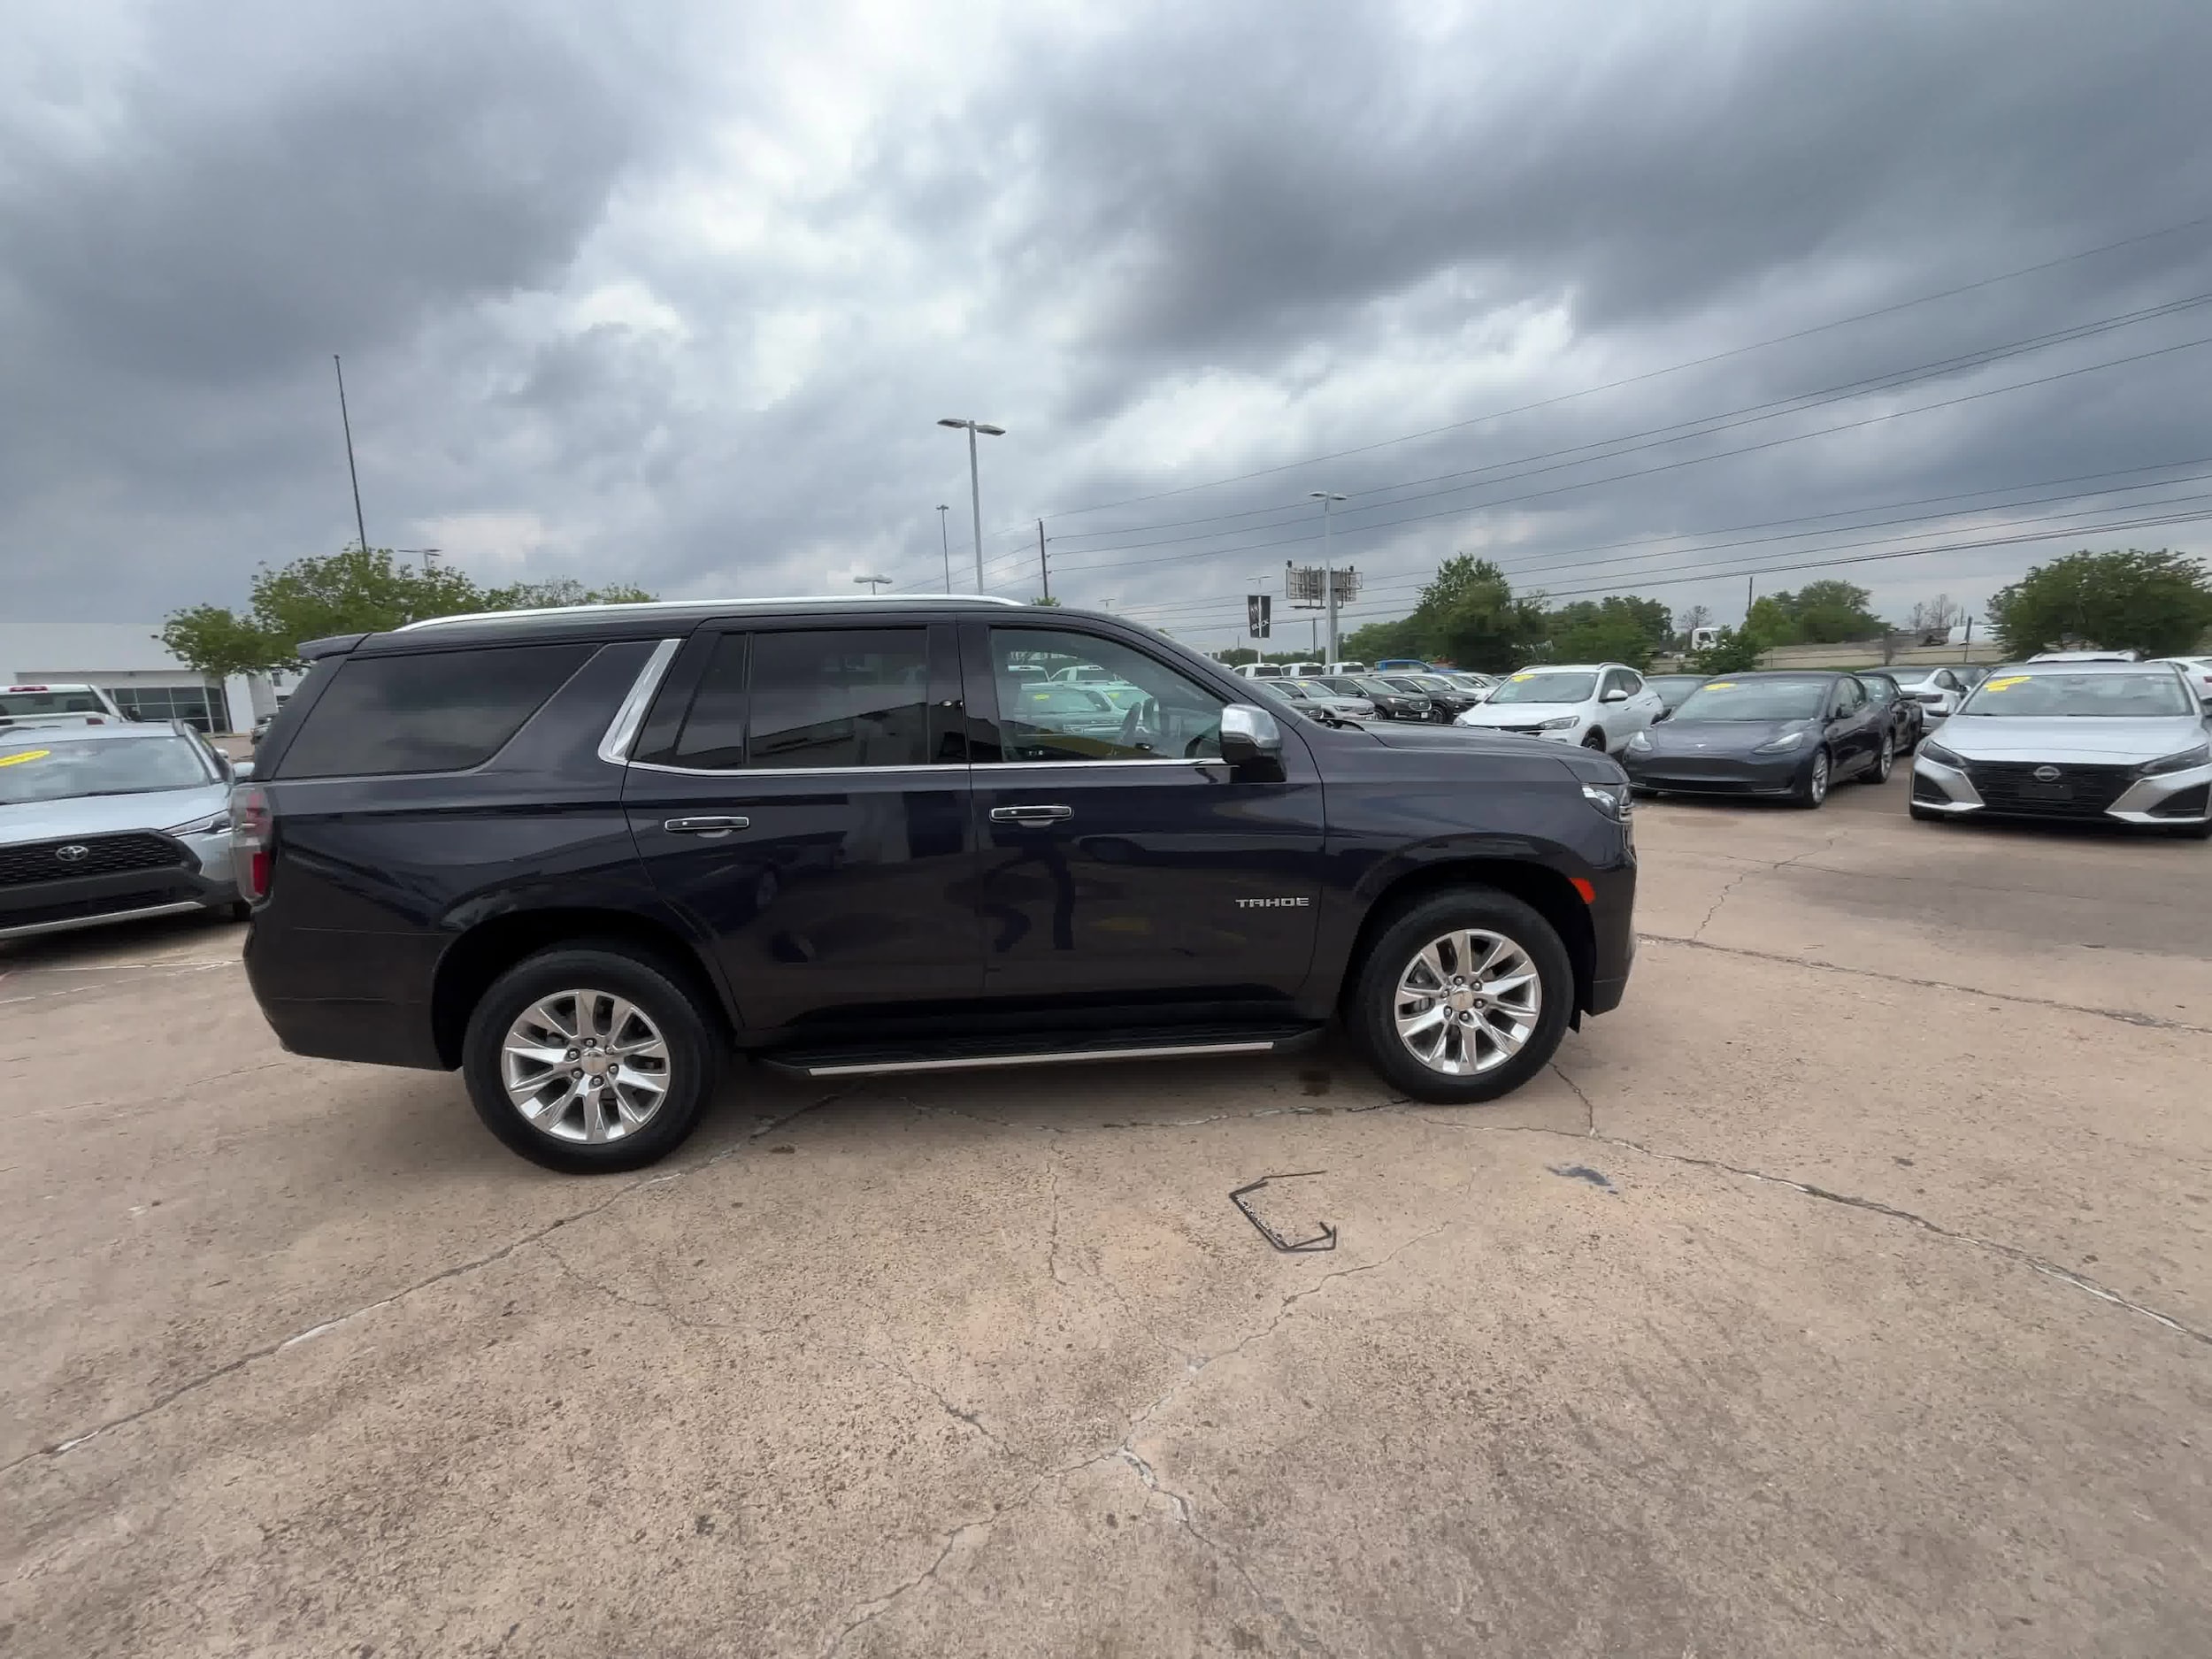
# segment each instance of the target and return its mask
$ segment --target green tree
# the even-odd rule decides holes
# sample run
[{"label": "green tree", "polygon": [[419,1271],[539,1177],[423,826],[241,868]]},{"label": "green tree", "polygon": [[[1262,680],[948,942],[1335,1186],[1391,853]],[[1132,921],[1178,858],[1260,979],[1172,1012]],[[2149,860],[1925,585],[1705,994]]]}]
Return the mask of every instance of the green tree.
[{"label": "green tree", "polygon": [[1991,622],[2008,655],[2020,657],[2069,645],[2139,649],[2149,657],[2189,652],[2212,624],[2212,574],[2201,562],[2166,549],[2149,551],[2131,549],[2099,553],[2085,549],[2030,570],[2022,580],[1994,595],[1988,606]]},{"label": "green tree", "polygon": [[1417,627],[1410,617],[1366,624],[1340,637],[1340,648],[1345,654],[1344,659],[1371,664],[1393,658],[1425,657]]},{"label": "green tree", "polygon": [[1618,661],[1643,670],[1653,654],[1664,644],[1672,628],[1668,607],[1659,602],[1628,596],[1609,596],[1601,601],[1577,601],[1548,614],[1544,621],[1548,660],[1564,662]]},{"label": "green tree", "polygon": [[1757,668],[1763,646],[1757,638],[1745,632],[1722,628],[1709,646],[1689,656],[1684,664],[1688,672],[1709,676],[1749,672]]},{"label": "green tree", "polygon": [[1062,602],[1056,598],[1049,596],[1037,596],[1027,602],[1034,606],[1059,608]]},{"label": "green tree", "polygon": [[1532,644],[1542,636],[1541,599],[1517,599],[1504,573],[1495,564],[1462,554],[1444,562],[1420,595],[1410,620],[1423,657],[1445,660],[1457,666],[1493,672],[1509,671],[1527,662]]},{"label": "green tree", "polygon": [[396,560],[389,549],[353,549],[332,556],[303,557],[275,571],[264,565],[251,580],[248,610],[242,616],[225,607],[204,604],[171,613],[157,637],[173,654],[206,674],[264,672],[296,664],[299,642],[335,634],[387,630],[425,618],[481,611],[557,607],[591,603],[637,603],[653,595],[627,583],[593,590],[569,578],[480,590],[465,572],[450,568],[421,570]]},{"label": "green tree", "polygon": [[1769,646],[1795,643],[1834,643],[1872,639],[1886,634],[1887,625],[1870,611],[1870,593],[1840,580],[1813,582],[1794,593],[1785,590],[1761,596],[1751,606],[1744,631]]}]

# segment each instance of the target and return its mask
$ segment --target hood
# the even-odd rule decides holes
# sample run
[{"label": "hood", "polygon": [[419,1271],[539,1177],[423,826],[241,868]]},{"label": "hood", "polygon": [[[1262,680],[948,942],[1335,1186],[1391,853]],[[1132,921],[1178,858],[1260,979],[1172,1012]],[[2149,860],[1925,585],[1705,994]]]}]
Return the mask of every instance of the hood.
[{"label": "hood", "polygon": [[1756,720],[1683,720],[1678,717],[1652,725],[1644,734],[1652,752],[1666,755],[1742,755],[1797,730],[1810,728],[1817,723],[1808,719]]},{"label": "hood", "polygon": [[1563,703],[1516,702],[1506,703],[1486,702],[1479,704],[1469,711],[1472,723],[1496,726],[1533,725],[1544,719],[1570,716],[1581,717],[1589,706],[1586,702]]},{"label": "hood", "polygon": [[231,786],[213,782],[196,787],[108,796],[81,796],[0,806],[0,845],[144,829],[164,830],[227,809]]},{"label": "hood", "polygon": [[1535,744],[1516,734],[1490,735],[1476,728],[1447,725],[1408,724],[1379,724],[1361,728],[1384,747],[1410,749],[1451,749],[1459,750],[1525,757],[1532,749],[1548,749],[1551,746]]},{"label": "hood", "polygon": [[2178,752],[2207,739],[2206,721],[2184,715],[2135,718],[1993,717],[1959,714],[1946,721],[1937,742],[1965,758],[1993,761],[2029,759],[2085,764],[2138,763]]}]

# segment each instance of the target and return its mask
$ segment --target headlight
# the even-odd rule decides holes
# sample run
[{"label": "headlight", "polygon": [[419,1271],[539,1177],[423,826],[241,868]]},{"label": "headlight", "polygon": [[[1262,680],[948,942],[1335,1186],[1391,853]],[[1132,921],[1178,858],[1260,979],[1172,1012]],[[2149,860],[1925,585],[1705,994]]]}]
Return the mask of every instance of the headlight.
[{"label": "headlight", "polygon": [[1632,734],[1625,746],[1628,750],[1640,753],[1649,753],[1653,748],[1645,731],[1640,730]]},{"label": "headlight", "polygon": [[1755,747],[1753,752],[1756,754],[1774,754],[1786,753],[1800,748],[1805,741],[1805,733],[1801,730],[1789,733],[1770,741]]},{"label": "headlight", "polygon": [[2185,771],[2212,763],[2212,745],[2199,743],[2191,749],[2147,763],[2139,769],[2141,776],[2149,777]]},{"label": "headlight", "polygon": [[1931,740],[1921,744],[1918,754],[1934,764],[1955,769],[1963,769],[1964,763],[1959,756]]},{"label": "headlight", "polygon": [[1603,814],[1617,822],[1626,822],[1632,810],[1630,791],[1626,785],[1601,785],[1583,783],[1581,791],[1586,800]]},{"label": "headlight", "polygon": [[233,826],[228,810],[225,810],[170,827],[166,833],[176,835],[199,835],[227,833]]},{"label": "headlight", "polygon": [[1546,719],[1540,724],[1538,730],[1562,730],[1574,727],[1580,723],[1582,717],[1575,714]]}]

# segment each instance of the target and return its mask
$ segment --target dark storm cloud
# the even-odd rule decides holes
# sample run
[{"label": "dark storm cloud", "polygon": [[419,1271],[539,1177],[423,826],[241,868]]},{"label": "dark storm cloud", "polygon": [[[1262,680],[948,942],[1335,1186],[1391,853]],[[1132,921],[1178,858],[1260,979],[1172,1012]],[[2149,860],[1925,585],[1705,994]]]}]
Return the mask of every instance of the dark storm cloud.
[{"label": "dark storm cloud", "polygon": [[[0,566],[34,614],[93,617],[236,595],[251,564],[328,548],[352,533],[327,353],[346,352],[373,541],[442,538],[495,571],[631,577],[668,592],[791,591],[881,567],[911,588],[942,581],[934,503],[953,502],[956,572],[968,569],[964,450],[933,418],[973,412],[1012,428],[986,449],[987,551],[1007,593],[1032,591],[1034,513],[1169,490],[1635,376],[2212,211],[2200,111],[2212,24],[2205,7],[1820,4],[1748,8],[1215,5],[1059,18],[657,11],[175,12],[91,76],[104,96],[34,83],[27,107],[64,111],[59,127],[0,113]],[[1260,545],[1311,529],[1310,488],[1351,492],[1340,549],[1371,572],[1381,615],[1455,547],[1489,546],[1528,583],[1563,589],[1688,563],[1599,564],[1578,549],[2212,453],[2211,350],[2153,360],[1731,458],[1718,450],[2212,334],[2212,308],[1722,434],[1560,468],[1556,453],[2212,290],[2211,227],[1777,347],[1223,487],[1051,522],[1064,596],[1119,599],[1210,641],[1256,573],[1316,547]],[[2046,549],[1859,569],[1886,602],[1957,577],[1987,588]],[[1172,547],[1103,550],[1182,533],[1161,523],[1279,504],[1296,510]],[[1408,480],[1518,461],[1430,499]],[[1734,577],[1655,592],[1676,603],[1742,593]],[[76,576],[89,555],[125,580],[96,593]],[[900,23],[915,66],[873,42]]]}]

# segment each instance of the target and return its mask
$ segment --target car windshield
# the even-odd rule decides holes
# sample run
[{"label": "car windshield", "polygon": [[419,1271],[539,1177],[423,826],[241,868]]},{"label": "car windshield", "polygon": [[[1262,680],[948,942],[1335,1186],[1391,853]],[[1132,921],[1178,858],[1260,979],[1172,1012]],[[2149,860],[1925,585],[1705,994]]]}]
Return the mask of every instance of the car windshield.
[{"label": "car windshield", "polygon": [[1517,703],[1570,703],[1587,701],[1595,688],[1595,673],[1525,671],[1510,676],[1496,688],[1488,700],[1491,704]]},{"label": "car windshield", "polygon": [[1409,676],[1387,677],[1383,682],[1399,690],[1412,695],[1425,695],[1429,688],[1420,680]]},{"label": "car windshield", "polygon": [[2183,682],[2173,673],[2073,673],[2070,672],[2005,672],[1986,680],[1970,696],[1961,712],[1978,716],[2040,718],[2154,718],[2199,713]]},{"label": "car windshield", "polygon": [[16,692],[0,693],[0,716],[19,718],[70,713],[102,714],[105,712],[97,696],[89,691],[46,690],[35,692]]},{"label": "car windshield", "polygon": [[27,733],[0,749],[0,805],[200,787],[217,781],[192,740],[172,734],[105,740],[45,735],[31,741]]},{"label": "car windshield", "polygon": [[1705,681],[1698,676],[1660,676],[1645,680],[1646,688],[1654,691],[1659,695],[1663,705],[1671,710],[1678,708],[1686,697]]},{"label": "car windshield", "polygon": [[1900,694],[1895,683],[1883,676],[1876,675],[1860,676],[1860,683],[1865,687],[1871,700],[1878,703],[1886,703],[1894,700]]},{"label": "car windshield", "polygon": [[1387,679],[1371,677],[1358,679],[1353,682],[1359,695],[1372,696],[1400,696],[1422,695],[1417,689],[1396,684]]},{"label": "car windshield", "polygon": [[1363,683],[1348,678],[1333,677],[1322,680],[1318,682],[1338,695],[1358,697],[1364,697],[1369,695]]},{"label": "car windshield", "polygon": [[1812,718],[1819,713],[1832,681],[1826,678],[1738,680],[1720,679],[1705,682],[1684,700],[1676,716],[1677,720],[1770,721]]},{"label": "car windshield", "polygon": [[1294,680],[1255,680],[1254,684],[1269,695],[1286,702],[1296,702],[1305,700],[1309,694]]}]

